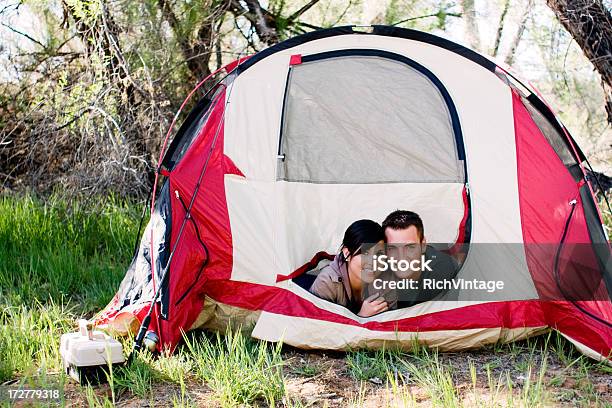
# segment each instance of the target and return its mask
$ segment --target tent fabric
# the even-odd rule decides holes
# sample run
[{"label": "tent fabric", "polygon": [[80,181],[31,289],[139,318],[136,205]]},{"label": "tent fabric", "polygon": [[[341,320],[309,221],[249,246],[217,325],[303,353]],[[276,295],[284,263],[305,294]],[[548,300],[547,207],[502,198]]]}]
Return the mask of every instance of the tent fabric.
[{"label": "tent fabric", "polygon": [[345,55],[327,58],[292,66],[288,75],[280,154],[282,158],[278,167],[280,180],[301,182],[354,184],[359,183],[421,182],[463,182],[463,165],[459,162],[450,115],[443,97],[429,78],[402,62],[385,57]]},{"label": "tent fabric", "polygon": [[576,160],[569,147],[566,138],[561,134],[558,131],[526,98],[522,98],[522,103],[527,109],[531,117],[541,132],[546,138],[548,142],[565,165],[569,167],[576,164]]},{"label": "tent fabric", "polygon": [[[534,327],[500,328],[450,329],[435,331],[403,331],[399,332],[371,330],[363,327],[347,329],[346,325],[335,323],[323,323],[317,319],[295,318],[280,314],[274,314],[263,312],[253,331],[253,337],[263,340],[276,342],[283,341],[305,349],[328,349],[351,350],[362,348],[370,348],[395,347],[412,350],[415,342],[430,347],[434,347],[442,351],[449,351],[470,349],[482,347],[490,343],[515,341],[546,332],[546,326]],[[280,333],[275,329],[281,325],[287,329]],[[334,335],[330,337],[329,332],[333,331]]]},{"label": "tent fabric", "polygon": [[464,214],[462,195],[463,184],[454,183],[325,184],[252,181],[241,177],[226,176],[225,183],[234,246],[232,272],[232,279],[251,282],[274,284],[278,274],[286,275],[301,266],[319,251],[336,253],[346,228],[354,220],[366,218],[381,220],[388,214],[398,208],[408,206],[421,215],[425,223],[428,238],[431,242],[452,243],[458,239],[459,226]]},{"label": "tent fabric", "polygon": [[[540,96],[528,87],[513,86],[505,71],[484,57],[441,38],[411,30],[375,26],[371,33],[356,32],[350,27],[325,30],[286,41],[227,67],[230,74],[217,84],[209,107],[191,115],[174,146],[187,146],[166,170],[158,204],[143,236],[141,245],[115,298],[95,319],[98,325],[109,324],[129,312],[142,322],[169,258],[168,273],[149,329],[159,333],[159,349],[176,347],[184,331],[198,327],[221,329],[232,319],[254,326],[252,336],[305,348],[342,349],[353,347],[378,347],[395,342],[404,347],[415,341],[446,350],[461,350],[501,341],[511,341],[555,329],[591,357],[609,361],[612,348],[612,319],[610,251],[578,148]],[[368,218],[380,221],[397,208],[413,210],[422,215],[428,242],[446,243],[464,255],[457,279],[504,279],[506,290],[478,297],[466,290],[450,290],[433,300],[363,319],[343,307],[318,298],[288,277],[319,253],[336,254],[345,228],[355,219]],[[368,149],[379,166],[369,165]]]}]

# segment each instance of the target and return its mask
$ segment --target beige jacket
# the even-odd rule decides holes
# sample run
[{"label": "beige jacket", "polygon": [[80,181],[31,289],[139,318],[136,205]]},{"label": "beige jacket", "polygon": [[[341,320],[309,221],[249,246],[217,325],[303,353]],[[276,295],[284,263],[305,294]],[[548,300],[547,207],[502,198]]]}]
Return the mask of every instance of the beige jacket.
[{"label": "beige jacket", "polygon": [[356,313],[360,310],[354,311],[359,305],[354,302],[350,285],[346,263],[342,259],[339,253],[330,264],[321,269],[316,279],[308,291],[321,298],[341,305]]}]

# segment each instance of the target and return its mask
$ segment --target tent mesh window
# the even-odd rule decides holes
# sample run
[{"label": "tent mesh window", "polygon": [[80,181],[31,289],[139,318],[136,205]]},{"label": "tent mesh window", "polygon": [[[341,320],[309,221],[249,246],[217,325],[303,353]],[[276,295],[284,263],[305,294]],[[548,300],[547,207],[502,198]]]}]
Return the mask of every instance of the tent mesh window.
[{"label": "tent mesh window", "polygon": [[176,166],[192,144],[203,128],[209,117],[211,112],[218,101],[218,98],[224,89],[224,87],[218,87],[212,94],[207,96],[199,101],[184,121],[169,147],[162,163],[166,169],[171,170]]},{"label": "tent mesh window", "polygon": [[278,180],[317,183],[348,183],[440,182],[463,183],[465,179],[463,161],[459,159],[455,135],[448,105],[439,89],[428,76],[403,62],[384,57],[355,55],[345,56],[319,59],[292,66],[287,81],[279,150]]},{"label": "tent mesh window", "polygon": [[582,174],[579,167],[576,159],[568,144],[567,138],[559,132],[541,112],[526,98],[522,97],[522,101],[534,122],[556,153],[559,158],[574,177],[578,179],[582,178]]}]

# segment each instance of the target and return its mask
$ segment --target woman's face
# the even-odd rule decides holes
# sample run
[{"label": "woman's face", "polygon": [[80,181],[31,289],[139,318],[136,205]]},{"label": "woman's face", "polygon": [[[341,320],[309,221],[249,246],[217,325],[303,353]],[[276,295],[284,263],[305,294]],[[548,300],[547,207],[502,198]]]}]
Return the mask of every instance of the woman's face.
[{"label": "woman's face", "polygon": [[384,242],[381,240],[368,250],[366,254],[361,254],[350,256],[348,262],[348,269],[351,277],[356,277],[366,284],[372,283],[377,278],[380,273],[373,270],[373,262],[372,255],[385,255]]}]

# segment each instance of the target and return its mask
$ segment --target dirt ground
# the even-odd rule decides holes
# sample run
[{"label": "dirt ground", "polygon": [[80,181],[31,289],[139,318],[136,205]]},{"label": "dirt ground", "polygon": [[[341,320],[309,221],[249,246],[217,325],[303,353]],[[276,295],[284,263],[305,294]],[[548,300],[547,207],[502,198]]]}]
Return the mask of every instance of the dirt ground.
[{"label": "dirt ground", "polygon": [[[345,353],[335,352],[309,352],[286,347],[283,352],[284,363],[285,396],[279,406],[318,407],[360,407],[369,408],[407,406],[433,406],[441,405],[432,398],[432,390],[407,377],[395,392],[386,380],[378,378],[358,380],[352,375]],[[527,379],[523,370],[525,361],[529,359],[538,368],[541,363],[541,356],[524,353],[504,353],[491,350],[482,350],[457,353],[439,353],[440,365],[452,373],[452,383],[461,406],[504,406],[509,404],[524,405],[520,397],[524,392]],[[543,390],[540,401],[533,401],[533,406],[593,406],[612,407],[612,370],[591,367],[588,371],[576,363],[567,365],[552,353],[548,358],[542,380]],[[154,383],[152,396],[145,399],[135,397],[126,392],[116,395],[116,407],[155,407],[172,406],[174,396],[180,393],[179,385],[166,383]],[[212,390],[194,378],[189,377],[186,392],[190,406],[205,407],[221,407]],[[81,387],[72,383],[67,385],[65,394],[67,406],[76,407],[87,405],[87,399]],[[100,396],[111,396],[108,384],[95,388],[95,393]],[[508,375],[513,385],[511,393],[506,386],[496,387],[501,383],[506,384]],[[531,382],[540,373],[536,369],[532,375]],[[516,400],[509,400],[509,392],[515,396]],[[257,406],[268,406],[262,402]]]}]

